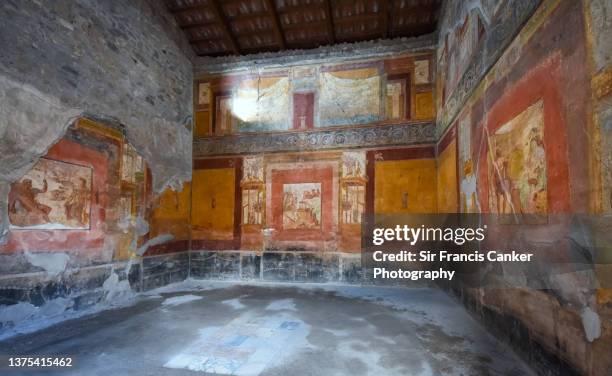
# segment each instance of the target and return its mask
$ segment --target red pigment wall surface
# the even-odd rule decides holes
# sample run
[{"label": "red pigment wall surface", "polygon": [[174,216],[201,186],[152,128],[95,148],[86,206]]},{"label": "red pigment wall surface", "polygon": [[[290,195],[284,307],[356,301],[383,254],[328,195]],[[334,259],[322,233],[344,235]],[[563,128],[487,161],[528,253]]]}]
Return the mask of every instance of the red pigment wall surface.
[{"label": "red pigment wall surface", "polygon": [[[488,248],[494,248],[496,239],[510,239],[512,247],[529,249],[542,260],[564,272],[547,281],[544,272],[540,277],[551,285],[550,290],[516,289],[464,289],[462,293],[474,300],[476,306],[499,312],[504,319],[510,317],[517,320],[544,350],[562,359],[582,374],[595,375],[610,375],[610,357],[605,355],[609,353],[612,334],[609,323],[609,309],[603,305],[592,305],[590,288],[585,285],[586,275],[603,281],[600,276],[593,275],[586,269],[577,272],[574,266],[577,260],[586,260],[585,255],[575,252],[576,247],[569,236],[571,223],[554,222],[567,217],[554,214],[588,213],[600,187],[594,177],[598,172],[591,170],[595,156],[599,151],[596,146],[597,136],[589,125],[592,119],[589,61],[587,54],[588,38],[585,33],[584,4],[580,1],[544,1],[534,16],[500,59],[491,69],[481,85],[470,98],[452,125],[458,128],[458,170],[462,180],[462,193],[469,193],[475,183],[480,212],[490,212],[495,198],[490,196],[491,160],[487,136],[493,136],[499,129],[538,102],[542,103],[544,157],[539,161],[546,171],[546,213],[545,222],[531,225],[519,236],[509,237],[508,232],[517,231],[508,225],[506,234],[490,234]],[[601,337],[592,341],[587,340],[580,314],[586,302],[601,318]],[[468,178],[471,172],[476,174],[476,182]],[[562,284],[553,278],[563,279]],[[585,265],[593,261],[584,261]]]},{"label": "red pigment wall surface", "polygon": [[[559,67],[559,57],[555,56],[537,67],[514,85],[489,110],[485,125],[489,134],[493,134],[499,127],[514,118],[531,105],[542,99],[544,104],[544,146],[547,159],[541,162],[546,164],[548,193],[547,197],[549,213],[567,213],[570,209],[569,177],[567,153],[567,128],[562,109],[563,105],[559,85],[562,79]],[[489,149],[487,145],[480,154],[480,161],[478,193],[481,201],[482,212],[488,212],[489,204],[489,185],[487,167]]]},{"label": "red pigment wall surface", "polygon": [[50,251],[60,250],[64,251],[72,249],[91,253],[93,249],[100,248],[104,244],[106,212],[109,197],[108,186],[108,161],[105,155],[79,144],[62,138],[58,143],[51,148],[45,158],[86,166],[93,168],[91,205],[90,230],[10,230],[7,244],[0,246],[0,252],[6,252],[37,251],[41,250]]},{"label": "red pigment wall surface", "polygon": [[[498,73],[481,96],[468,102],[471,113],[472,135],[472,154],[480,160],[478,191],[482,211],[488,210],[487,150],[487,141],[480,138],[484,135],[481,128],[486,126],[489,136],[502,125],[539,100],[544,102],[544,144],[546,161],[549,213],[585,213],[588,209],[591,189],[588,161],[593,150],[589,150],[589,137],[587,133],[588,115],[589,82],[583,14],[580,2],[561,2],[548,18],[525,44],[516,49],[521,53],[514,63],[510,65],[507,60],[512,60],[513,56],[505,56],[492,71]],[[480,149],[481,141],[484,147]]]}]

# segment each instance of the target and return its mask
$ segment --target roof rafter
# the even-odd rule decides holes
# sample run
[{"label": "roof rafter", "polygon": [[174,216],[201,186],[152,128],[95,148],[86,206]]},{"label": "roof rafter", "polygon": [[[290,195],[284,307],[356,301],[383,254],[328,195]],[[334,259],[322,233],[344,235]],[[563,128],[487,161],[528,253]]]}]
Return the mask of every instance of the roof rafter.
[{"label": "roof rafter", "polygon": [[391,14],[390,16],[389,7],[389,0],[381,0],[381,16],[382,20],[381,25],[381,32],[382,30],[381,36],[383,39],[387,38],[389,33],[388,32],[390,20]]},{"label": "roof rafter", "polygon": [[286,42],[282,31],[279,17],[273,1],[271,0],[264,0],[265,3],[270,12],[270,16],[273,21],[273,27],[276,38],[278,43],[281,50],[286,50]]},{"label": "roof rafter", "polygon": [[327,22],[327,29],[329,42],[330,44],[334,44],[336,39],[335,34],[333,15],[333,11],[332,9],[330,0],[323,0],[323,4],[325,13],[325,15]]},{"label": "roof rafter", "polygon": [[215,15],[216,18],[223,31],[225,38],[230,45],[230,49],[233,54],[240,55],[240,50],[239,45],[231,31],[229,24],[218,1],[219,0],[209,0],[211,9]]},{"label": "roof rafter", "polygon": [[185,30],[189,30],[190,29],[203,27],[213,25],[217,23],[215,20],[210,20],[208,21],[191,23],[181,24],[178,26]]}]

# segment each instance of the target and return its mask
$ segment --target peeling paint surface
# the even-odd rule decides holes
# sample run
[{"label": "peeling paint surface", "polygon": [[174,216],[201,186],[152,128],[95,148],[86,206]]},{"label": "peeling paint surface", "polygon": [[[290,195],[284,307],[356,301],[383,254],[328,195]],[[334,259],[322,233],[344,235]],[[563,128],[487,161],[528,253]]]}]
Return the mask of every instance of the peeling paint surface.
[{"label": "peeling paint surface", "polygon": [[48,273],[55,276],[59,274],[65,270],[70,258],[66,253],[32,253],[26,250],[25,255],[27,260],[34,266],[39,267],[43,269]]},{"label": "peeling paint surface", "polygon": [[599,315],[589,307],[586,307],[582,312],[581,316],[584,329],[588,342],[592,342],[601,336],[601,323]]},{"label": "peeling paint surface", "polygon": [[160,235],[147,241],[147,242],[140,247],[138,249],[136,253],[141,256],[148,250],[150,246],[159,245],[168,242],[174,239],[174,236],[170,234],[163,234],[165,235]]}]

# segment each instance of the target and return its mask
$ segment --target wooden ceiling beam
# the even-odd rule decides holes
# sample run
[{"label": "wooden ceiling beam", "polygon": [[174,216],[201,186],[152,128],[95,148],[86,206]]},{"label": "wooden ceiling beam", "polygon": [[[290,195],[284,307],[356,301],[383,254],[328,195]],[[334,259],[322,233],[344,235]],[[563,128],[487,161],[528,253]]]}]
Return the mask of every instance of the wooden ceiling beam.
[{"label": "wooden ceiling beam", "polygon": [[213,25],[217,23],[218,22],[214,20],[210,20],[210,21],[201,22],[185,24],[179,24],[179,27],[183,29],[183,30],[187,30],[197,28]]},{"label": "wooden ceiling beam", "polygon": [[391,11],[396,12],[403,13],[417,11],[415,12],[422,11],[433,12],[438,10],[439,9],[439,5],[434,2],[434,3],[427,4],[423,5],[415,5],[402,8],[397,4],[391,7]]},{"label": "wooden ceiling beam", "polygon": [[389,25],[391,16],[389,10],[389,0],[381,0],[381,21],[382,19],[381,26],[381,36],[384,40],[388,37]]},{"label": "wooden ceiling beam", "polygon": [[190,5],[190,6],[174,8],[175,7],[169,7],[171,13],[175,14],[177,13],[181,13],[187,11],[199,10],[208,8],[209,7],[205,4],[198,4],[194,5]]},{"label": "wooden ceiling beam", "polygon": [[260,29],[255,32],[250,30],[245,30],[238,32],[234,33],[235,37],[238,38],[244,37],[246,36],[250,36],[256,33],[260,35],[265,35],[270,33],[274,33],[274,31],[270,29]]},{"label": "wooden ceiling beam", "polygon": [[189,39],[189,43],[195,44],[199,44],[208,42],[212,43],[213,42],[226,40],[226,39],[223,35],[221,38],[209,37],[199,38],[195,38]]},{"label": "wooden ceiling beam", "polygon": [[198,40],[193,40],[189,42],[194,45],[195,45],[200,48],[203,47],[210,48],[208,47],[214,46],[223,40],[219,39],[200,39]]},{"label": "wooden ceiling beam", "polygon": [[[193,23],[183,24],[179,24],[179,27],[185,30],[207,26],[213,25],[219,22],[215,20],[209,20],[209,21]],[[233,22],[236,21],[243,21],[255,18],[264,17],[266,18],[270,17],[270,14],[266,12],[267,13],[257,13],[253,16],[245,14],[233,17],[229,20]],[[299,24],[302,25],[304,24]]]},{"label": "wooden ceiling beam", "polygon": [[228,51],[225,49],[220,49],[216,46],[205,44],[204,45],[197,43],[192,44],[192,46],[194,46],[196,50],[196,54],[202,56],[216,56],[227,55]]},{"label": "wooden ceiling beam", "polygon": [[322,10],[324,10],[323,7],[326,6],[326,1],[323,1],[320,5],[306,4],[291,5],[289,6],[286,5],[282,8],[277,10],[278,13],[282,15],[295,13],[314,12],[318,13]]},{"label": "wooden ceiling beam", "polygon": [[[265,6],[257,11],[242,13],[240,8],[231,16],[225,11],[230,0],[209,0],[201,1],[197,4],[184,5],[185,1],[164,0],[167,7],[189,38],[196,53],[201,56],[217,56],[265,51],[282,50],[289,48],[311,48],[326,44],[335,44],[341,42],[354,42],[373,39],[420,35],[435,30],[436,18],[439,14],[441,0],[435,0],[417,5],[408,5],[397,1],[387,0],[377,0],[378,8],[376,12],[356,14],[336,17],[333,12],[339,4],[355,4],[346,0],[320,0],[316,3],[289,5],[278,7],[275,0],[259,0]],[[258,33],[266,39],[266,45],[248,45],[246,36]],[[267,27],[266,30],[251,31],[255,27]],[[290,20],[300,21],[286,24]],[[241,29],[235,33],[232,28]],[[401,9],[401,4],[407,6]]]},{"label": "wooden ceiling beam", "polygon": [[390,37],[409,36],[416,36],[424,34],[433,32],[436,28],[435,24],[433,25],[425,24],[421,25],[417,24],[410,24],[412,25],[407,25],[400,27],[394,27],[390,29]]},{"label": "wooden ceiling beam", "polygon": [[270,15],[273,21],[273,27],[280,50],[286,50],[286,43],[285,38],[282,31],[280,21],[277,10],[276,10],[274,2],[271,0],[264,0],[267,7],[269,9]]},{"label": "wooden ceiling beam", "polygon": [[315,48],[319,46],[327,41],[327,36],[322,37],[324,38],[314,38],[299,40],[295,40],[288,44],[293,48],[297,49],[308,48]]},{"label": "wooden ceiling beam", "polygon": [[205,50],[199,49],[197,55],[199,56],[212,57],[216,57],[227,56],[227,51],[225,50]]},{"label": "wooden ceiling beam", "polygon": [[[396,14],[395,19],[396,23],[392,24],[390,28],[401,28],[406,26],[415,25],[434,24],[435,27],[435,13],[427,11],[420,11],[418,12]],[[395,24],[403,19],[405,20],[412,16],[416,16],[415,20],[404,24],[403,26]],[[426,15],[428,19],[427,21],[423,21],[423,19]]]},{"label": "wooden ceiling beam", "polygon": [[237,55],[241,54],[239,46],[236,39],[232,33],[228,22],[222,10],[218,0],[209,0],[211,9],[215,15],[218,22],[223,31],[225,38],[229,44],[231,52]]},{"label": "wooden ceiling beam", "polygon": [[[365,13],[367,14],[362,14],[335,19],[334,22],[338,24],[349,24],[359,22],[367,22],[375,20],[380,20],[380,13]],[[337,37],[335,27],[329,25],[329,20],[325,19],[327,20],[314,21],[302,23],[297,23],[286,25],[284,25],[284,30],[288,31],[289,30],[300,29],[314,27],[319,27],[323,25],[327,25],[328,36],[330,28],[334,30],[334,42]],[[330,43],[333,43],[330,39]]]},{"label": "wooden ceiling beam", "polygon": [[314,27],[318,27],[325,26],[327,29],[327,20],[322,20],[318,21],[314,21],[302,23],[295,23],[289,24],[284,26],[284,30],[290,30],[306,28]]},{"label": "wooden ceiling beam", "polygon": [[380,20],[380,15],[377,13],[365,13],[367,14],[362,14],[346,17],[336,19],[335,22],[338,24],[344,24],[364,21],[369,22],[369,21]]},{"label": "wooden ceiling beam", "polygon": [[264,11],[262,12],[257,12],[240,14],[233,16],[229,19],[232,21],[246,20],[256,18],[264,17],[268,17],[271,16],[269,12]]},{"label": "wooden ceiling beam", "polygon": [[324,8],[325,12],[325,15],[327,26],[328,39],[330,44],[334,44],[336,40],[335,31],[334,27],[333,12],[330,0],[324,0],[323,3]]}]

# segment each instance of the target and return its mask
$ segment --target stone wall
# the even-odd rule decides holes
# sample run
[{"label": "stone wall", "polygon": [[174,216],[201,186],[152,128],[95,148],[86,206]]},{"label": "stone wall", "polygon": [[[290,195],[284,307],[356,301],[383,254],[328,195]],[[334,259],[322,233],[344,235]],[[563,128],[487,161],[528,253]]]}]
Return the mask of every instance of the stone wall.
[{"label": "stone wall", "polygon": [[[22,309],[44,313],[47,319],[115,300],[147,287],[176,280],[185,276],[189,267],[174,262],[175,255],[142,262],[137,251],[146,252],[158,237],[182,239],[180,218],[176,220],[153,208],[152,197],[168,186],[179,190],[191,177],[193,53],[184,35],[162,2],[145,0],[105,1],[88,0],[30,1],[7,0],[0,2],[0,112],[0,260],[0,303],[5,313]],[[77,169],[91,169],[91,194],[84,202],[78,195],[70,175],[47,175],[37,180],[34,167],[44,155],[48,163],[67,163]],[[83,211],[83,224],[75,223],[74,211]],[[23,177],[27,172],[33,186],[25,189]],[[159,218],[151,231],[146,221]],[[3,319],[2,329],[15,324]],[[58,215],[65,211],[67,217],[58,223]],[[147,167],[139,162],[143,156]]]},{"label": "stone wall", "polygon": [[[62,270],[60,275],[51,275],[45,270],[26,273],[15,273],[0,276],[0,339],[25,331],[29,331],[45,327],[54,323],[82,315],[131,303],[138,293],[185,280],[189,273],[189,255],[186,251],[172,254],[146,257],[137,260],[121,261]],[[11,261],[2,257],[3,261]]]},{"label": "stone wall", "polygon": [[266,252],[242,251],[191,251],[189,265],[190,277],[196,279],[242,281],[258,281],[292,283],[326,283],[359,284],[365,282],[364,273],[361,267],[361,258],[359,254],[341,253],[297,252]]},{"label": "stone wall", "polygon": [[145,291],[164,286],[173,283],[185,280],[189,274],[189,264],[190,258],[188,252],[179,252],[175,253],[144,257],[142,260],[142,290]]},{"label": "stone wall", "polygon": [[[161,2],[143,0],[127,1],[64,0],[48,2],[6,0],[0,3],[0,17],[3,21],[0,27],[0,102],[8,105],[0,107],[0,181],[11,182],[22,176],[53,143],[59,139],[73,120],[83,114],[124,126],[128,139],[146,159],[154,173],[156,191],[168,185],[178,186],[181,182],[190,178],[191,156],[191,110],[192,52],[180,30]],[[163,146],[165,153],[158,153]]]}]

